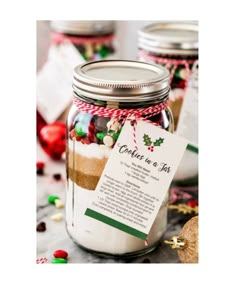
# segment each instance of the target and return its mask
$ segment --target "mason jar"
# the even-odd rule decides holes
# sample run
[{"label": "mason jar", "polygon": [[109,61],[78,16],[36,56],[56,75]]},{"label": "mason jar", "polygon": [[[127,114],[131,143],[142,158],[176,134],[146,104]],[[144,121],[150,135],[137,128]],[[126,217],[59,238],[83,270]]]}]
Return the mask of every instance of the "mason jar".
[{"label": "mason jar", "polygon": [[169,104],[173,114],[175,125],[175,129],[176,131],[183,100],[191,73],[191,69],[198,58],[198,25],[194,22],[175,22],[171,21],[169,22],[160,22],[148,25],[139,30],[138,35],[138,59],[145,62],[162,65],[169,69],[170,73],[171,89],[169,97],[170,97],[170,104]]},{"label": "mason jar", "polygon": [[[130,111],[131,116],[134,110],[163,105],[168,102],[169,89],[169,73],[167,69],[159,65],[153,65],[136,61],[112,60],[92,62],[75,67],[73,81],[74,103],[68,115],[67,124],[67,181],[66,204],[66,228],[70,237],[81,247],[99,254],[111,256],[136,256],[149,252],[155,248],[167,227],[167,211],[168,191],[165,198],[152,226],[146,242],[145,241],[85,215],[85,210],[97,194],[95,190],[104,168],[124,124],[124,118],[115,118],[118,112]],[[157,124],[169,132],[173,132],[173,120],[171,111],[166,104],[162,110],[155,115],[146,115],[145,119]],[[112,111],[110,117],[106,116],[107,107]]]},{"label": "mason jar", "polygon": [[63,42],[68,41],[73,44],[86,61],[91,61],[103,59],[110,57],[115,53],[114,42],[115,26],[113,21],[100,21],[52,21],[51,24],[52,31],[51,32],[52,43],[56,45],[60,45],[60,43],[65,43]]}]

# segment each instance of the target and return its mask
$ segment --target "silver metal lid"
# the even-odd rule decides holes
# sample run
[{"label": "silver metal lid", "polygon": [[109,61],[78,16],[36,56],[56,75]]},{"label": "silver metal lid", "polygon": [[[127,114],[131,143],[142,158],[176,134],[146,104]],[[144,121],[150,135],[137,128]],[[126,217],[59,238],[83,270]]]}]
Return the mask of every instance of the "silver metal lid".
[{"label": "silver metal lid", "polygon": [[161,53],[171,54],[190,55],[198,55],[198,27],[197,22],[178,22],[160,22],[149,25],[141,29],[138,33],[139,37],[138,40],[138,44],[139,48],[152,52]]},{"label": "silver metal lid", "polygon": [[51,28],[56,31],[61,33],[79,35],[102,35],[112,33],[115,31],[114,21],[84,21],[80,20],[82,21],[51,21]]},{"label": "silver metal lid", "polygon": [[169,88],[169,71],[165,68],[159,65],[154,65],[137,61],[123,60],[108,60],[104,61],[97,61],[79,65],[75,67],[74,72],[73,85],[73,89],[76,95],[81,95],[90,98],[99,100],[119,102],[126,102],[147,101],[168,96]]}]

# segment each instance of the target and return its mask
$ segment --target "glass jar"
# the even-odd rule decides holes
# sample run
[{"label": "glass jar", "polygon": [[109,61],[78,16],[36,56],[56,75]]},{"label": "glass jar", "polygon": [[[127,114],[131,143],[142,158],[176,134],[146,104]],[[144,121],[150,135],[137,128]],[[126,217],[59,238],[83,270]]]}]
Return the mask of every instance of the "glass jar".
[{"label": "glass jar", "polygon": [[104,59],[114,54],[115,53],[114,44],[114,35],[115,29],[113,21],[52,21],[51,24],[52,30],[51,34],[52,42],[57,45],[66,41],[71,42],[76,48],[86,61],[90,61]]},{"label": "glass jar", "polygon": [[[99,221],[84,215],[87,206],[96,194],[95,189],[114,145],[122,129],[121,118],[117,121],[112,117],[105,117],[86,112],[76,106],[77,101],[88,104],[91,108],[108,107],[121,110],[126,109],[150,107],[164,102],[168,99],[169,89],[169,71],[163,67],[135,61],[109,60],[92,62],[78,66],[74,70],[73,88],[74,96],[74,103],[68,115],[67,128],[67,184],[66,207],[66,226],[68,233],[75,243],[86,249],[102,255],[117,256],[134,256],[143,254],[155,248],[167,226],[167,210],[168,192],[165,198],[148,235],[148,246],[140,239]],[[164,129],[173,133],[173,120],[171,110],[167,107],[158,114],[147,119],[158,124]]]},{"label": "glass jar", "polygon": [[175,130],[176,130],[183,100],[193,64],[195,63],[198,58],[198,26],[193,22],[161,22],[147,25],[139,31],[138,45],[139,49],[138,54],[140,61],[156,64],[164,65],[170,72],[171,89],[170,96],[170,107],[173,113],[175,125]]}]

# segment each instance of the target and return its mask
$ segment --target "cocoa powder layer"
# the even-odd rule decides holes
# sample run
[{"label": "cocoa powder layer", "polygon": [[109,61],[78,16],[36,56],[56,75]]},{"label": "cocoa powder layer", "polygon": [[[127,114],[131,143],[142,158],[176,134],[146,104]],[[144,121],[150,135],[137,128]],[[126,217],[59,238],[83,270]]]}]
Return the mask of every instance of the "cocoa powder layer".
[{"label": "cocoa powder layer", "polygon": [[100,178],[100,176],[96,176],[90,175],[85,174],[78,171],[72,170],[74,169],[69,168],[68,171],[68,175],[69,179],[70,179],[79,186],[85,189],[91,190],[95,190],[98,182]]}]

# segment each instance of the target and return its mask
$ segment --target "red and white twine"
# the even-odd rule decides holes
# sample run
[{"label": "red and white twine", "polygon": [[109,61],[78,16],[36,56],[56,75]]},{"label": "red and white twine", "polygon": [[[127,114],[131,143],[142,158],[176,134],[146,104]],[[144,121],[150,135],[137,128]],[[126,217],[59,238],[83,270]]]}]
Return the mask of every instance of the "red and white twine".
[{"label": "red and white twine", "polygon": [[80,111],[91,114],[103,117],[110,118],[114,119],[115,120],[111,123],[111,127],[115,121],[121,121],[120,125],[123,125],[126,120],[128,120],[132,121],[133,127],[133,138],[135,146],[135,149],[138,150],[136,138],[136,127],[137,121],[138,119],[143,120],[156,126],[160,126],[160,124],[158,123],[153,122],[147,119],[158,114],[168,106],[168,99],[162,103],[144,108],[122,109],[97,106],[96,106],[86,103],[80,100],[76,97],[74,97],[73,103]]},{"label": "red and white twine", "polygon": [[[186,83],[188,83],[191,73],[190,65],[192,65],[197,61],[195,60],[176,59],[172,59],[161,57],[159,57],[151,55],[146,54],[144,51],[140,51],[138,52],[138,56],[156,63],[164,65],[170,72],[170,83],[172,82],[175,72],[179,65],[180,66],[184,66],[186,70],[186,80],[185,78]],[[187,88],[183,89],[186,90],[186,89]]]},{"label": "red and white twine", "polygon": [[43,258],[39,258],[36,260],[36,264],[43,264],[47,262],[49,260],[45,257]]},{"label": "red and white twine", "polygon": [[70,43],[77,44],[100,44],[110,42],[112,42],[114,38],[114,35],[101,36],[91,37],[84,37],[74,36],[70,36],[60,33],[56,32],[52,32],[51,35],[51,39],[52,43],[58,45],[65,42],[69,41]]},{"label": "red and white twine", "polygon": [[[164,102],[157,105],[151,106],[144,108],[122,109],[113,108],[97,106],[92,105],[84,102],[80,100],[76,97],[75,96],[73,102],[77,108],[81,111],[91,114],[103,117],[121,119],[124,117],[127,118],[128,116],[132,116],[136,118],[140,118],[144,119],[148,117],[149,118],[160,113],[160,112],[168,106],[168,100],[164,101]],[[145,117],[142,116],[147,116]]]}]

